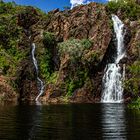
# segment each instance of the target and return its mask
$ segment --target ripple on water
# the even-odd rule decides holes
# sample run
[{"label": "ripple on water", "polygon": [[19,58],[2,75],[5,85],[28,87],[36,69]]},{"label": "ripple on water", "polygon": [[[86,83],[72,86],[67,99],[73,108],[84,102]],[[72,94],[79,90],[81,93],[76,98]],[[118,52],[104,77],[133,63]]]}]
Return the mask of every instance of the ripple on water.
[{"label": "ripple on water", "polygon": [[110,140],[140,140],[140,114],[131,110],[127,109],[124,104],[81,104],[77,105],[48,105],[44,106],[26,105],[8,106],[4,106],[0,107],[0,139],[6,140],[9,139],[17,140],[21,139],[25,140],[34,139],[41,140],[39,139],[58,140],[70,140],[77,140],[81,139],[86,140],[90,139],[92,140],[96,139]]}]

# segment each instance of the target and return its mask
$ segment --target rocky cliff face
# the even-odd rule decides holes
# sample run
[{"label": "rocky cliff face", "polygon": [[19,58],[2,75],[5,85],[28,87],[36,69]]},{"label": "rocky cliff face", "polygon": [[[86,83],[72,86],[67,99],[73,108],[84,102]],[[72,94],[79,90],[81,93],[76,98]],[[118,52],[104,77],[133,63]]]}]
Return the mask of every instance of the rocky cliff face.
[{"label": "rocky cliff face", "polygon": [[[39,69],[39,75],[45,84],[44,96],[40,98],[44,101],[53,102],[62,102],[66,101],[75,102],[93,102],[100,101],[102,80],[105,64],[111,61],[111,56],[114,50],[113,40],[114,37],[110,12],[108,11],[108,7],[102,4],[90,3],[91,4],[78,6],[70,10],[59,11],[58,9],[50,12],[46,15],[37,9],[30,7],[23,8],[17,7],[17,11],[10,15],[16,19],[12,26],[16,25],[16,29],[18,29],[19,38],[15,39],[16,50],[12,45],[12,48],[8,43],[11,38],[7,39],[7,43],[6,46],[10,46],[6,51],[3,42],[5,42],[2,31],[0,31],[3,40],[0,45],[2,50],[7,53],[5,54],[11,55],[11,59],[15,58],[8,51],[14,48],[15,52],[25,57],[16,58],[16,66],[11,67],[12,63],[8,63],[6,66],[1,65],[1,76],[7,77],[12,76],[14,79],[15,90],[13,90],[7,95],[16,95],[12,93],[18,92],[20,100],[28,99],[30,100],[34,100],[38,93],[36,74],[34,66],[32,62],[31,53],[31,43],[36,43],[37,49],[35,54],[38,61]],[[127,98],[134,92],[129,90],[132,80],[130,79],[133,74],[130,66],[138,61],[140,52],[138,48],[140,33],[140,25],[139,21],[132,21],[128,18],[124,18],[120,10],[118,14],[125,24],[126,28],[125,44],[127,49],[127,58],[121,63],[126,63],[127,67],[127,80],[128,80],[125,97]],[[2,21],[10,20],[8,16],[4,16],[2,12],[1,17]],[[2,87],[0,94],[3,94],[4,85],[0,83]],[[13,74],[9,74],[11,70]],[[10,32],[10,37],[13,35]]]}]

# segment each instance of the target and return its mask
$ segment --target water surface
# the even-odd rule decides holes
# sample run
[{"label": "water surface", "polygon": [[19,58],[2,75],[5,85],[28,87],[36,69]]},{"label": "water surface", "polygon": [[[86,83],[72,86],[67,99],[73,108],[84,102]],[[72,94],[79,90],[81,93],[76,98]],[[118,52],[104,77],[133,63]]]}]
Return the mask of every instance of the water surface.
[{"label": "water surface", "polygon": [[44,105],[40,106],[23,104],[21,105],[8,105],[0,106],[0,139],[5,140],[33,140],[31,139],[40,140],[97,140],[140,140],[140,112],[133,111],[128,109],[122,104],[85,104],[53,105]]}]

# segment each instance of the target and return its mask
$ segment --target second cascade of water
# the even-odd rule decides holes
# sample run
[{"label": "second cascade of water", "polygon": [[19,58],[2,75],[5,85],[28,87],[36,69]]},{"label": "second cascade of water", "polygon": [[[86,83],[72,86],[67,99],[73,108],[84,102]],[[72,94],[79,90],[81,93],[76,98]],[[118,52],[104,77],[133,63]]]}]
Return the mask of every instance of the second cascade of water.
[{"label": "second cascade of water", "polygon": [[[105,69],[105,71],[102,82],[103,82],[103,89],[102,93],[101,102],[106,103],[119,103],[123,101],[123,78],[125,73],[124,72],[126,71],[121,72],[121,68],[119,64],[120,60],[125,56],[124,39],[124,25],[120,19],[115,15],[112,15],[113,24],[114,26],[114,30],[116,35],[117,45],[117,53],[115,58],[115,62],[113,63],[108,64]],[[123,69],[124,71],[124,68]]]},{"label": "second cascade of water", "polygon": [[35,57],[35,50],[36,48],[35,43],[32,43],[32,54],[33,64],[34,64],[37,76],[37,80],[39,85],[39,93],[35,100],[38,101],[39,97],[43,94],[44,90],[44,85],[43,81],[39,78],[38,73],[38,66],[37,61]]}]

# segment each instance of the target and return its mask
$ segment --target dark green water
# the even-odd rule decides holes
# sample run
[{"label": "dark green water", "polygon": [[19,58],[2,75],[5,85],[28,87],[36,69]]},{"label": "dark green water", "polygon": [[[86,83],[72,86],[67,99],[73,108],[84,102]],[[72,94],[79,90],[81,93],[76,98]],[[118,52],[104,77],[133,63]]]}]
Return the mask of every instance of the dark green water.
[{"label": "dark green water", "polygon": [[125,105],[121,104],[80,104],[76,105],[72,104],[68,105],[44,105],[40,106],[32,105],[27,105],[5,105],[4,106],[0,105],[0,139],[3,140],[62,140],[128,140],[140,140],[140,112],[126,109]]}]

